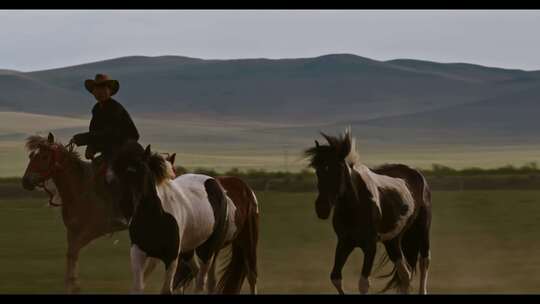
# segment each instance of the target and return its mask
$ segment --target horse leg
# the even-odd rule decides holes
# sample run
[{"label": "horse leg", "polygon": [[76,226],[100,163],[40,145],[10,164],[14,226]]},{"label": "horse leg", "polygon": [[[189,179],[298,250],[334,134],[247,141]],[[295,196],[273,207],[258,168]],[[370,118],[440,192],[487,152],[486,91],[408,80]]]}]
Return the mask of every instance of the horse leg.
[{"label": "horse leg", "polygon": [[133,284],[131,293],[142,293],[144,289],[144,272],[146,264],[148,258],[146,253],[140,249],[137,245],[132,245],[130,253],[132,274],[133,278]]},{"label": "horse leg", "polygon": [[68,230],[68,246],[66,256],[66,264],[65,283],[66,289],[68,293],[76,293],[80,292],[80,283],[78,279],[78,271],[79,273],[78,267],[79,253],[81,248],[75,243],[69,235],[72,234]]},{"label": "horse leg", "polygon": [[200,268],[196,281],[196,288],[194,292],[199,293],[204,291],[204,287],[207,280],[207,277],[210,265],[209,260],[205,261],[201,259]]},{"label": "horse leg", "polygon": [[173,285],[174,281],[175,274],[177,270],[178,262],[179,259],[178,256],[166,266],[165,277],[161,292],[163,294],[172,294]]},{"label": "horse leg", "polygon": [[[179,257],[179,260],[177,268],[175,281],[178,280],[182,280],[186,279],[182,276],[182,274],[180,270],[183,264],[189,267],[191,275],[196,279],[199,272],[200,272],[199,267],[195,258],[193,254],[186,256],[181,254]],[[192,282],[189,277],[188,280],[183,282],[178,282],[176,289],[180,294],[184,294],[188,287]]]},{"label": "horse leg", "polygon": [[359,291],[361,294],[365,294],[368,292],[370,285],[369,276],[370,276],[374,260],[376,253],[376,242],[363,248],[364,254],[364,259],[361,274],[358,285]]},{"label": "horse leg", "polygon": [[331,280],[333,284],[337,290],[339,294],[344,294],[342,286],[342,270],[345,263],[348,257],[354,248],[352,245],[345,242],[339,239],[335,251],[335,259],[333,268],[331,274]]},{"label": "horse leg", "polygon": [[145,268],[143,277],[145,281],[146,281],[149,276],[153,271],[157,265],[158,260],[154,258],[148,258],[148,263]]},{"label": "horse leg", "polygon": [[212,295],[215,291],[215,289],[217,284],[216,273],[216,261],[218,256],[219,250],[218,250],[213,256],[208,275],[207,284],[208,293]]},{"label": "horse leg", "polygon": [[427,294],[427,283],[428,273],[430,262],[430,254],[428,251],[428,255],[425,257],[421,257],[419,262],[420,274],[420,286],[419,293],[422,294]]},{"label": "horse leg", "polygon": [[89,243],[96,237],[95,233],[85,232],[81,232],[77,233],[72,230],[68,229],[67,234],[67,239],[68,243],[66,257],[66,263],[65,284],[66,288],[69,293],[79,293],[81,288],[80,287],[80,283],[78,277],[79,271],[78,266],[80,250]]},{"label": "horse leg", "polygon": [[427,283],[428,273],[431,257],[430,249],[429,232],[429,227],[423,232],[423,236],[421,241],[420,250],[420,258],[419,262],[420,274],[420,283],[419,294],[427,294]]},{"label": "horse leg", "polygon": [[397,273],[400,281],[399,288],[400,293],[408,293],[410,284],[411,276],[411,272],[408,268],[407,263],[401,248],[401,240],[399,236],[384,243],[385,246],[390,259],[393,262],[397,269]]},{"label": "horse leg", "polygon": [[256,257],[251,256],[249,252],[247,252],[246,255],[248,258],[245,260],[247,272],[247,279],[250,286],[250,293],[254,295],[258,293],[257,290],[257,272]]}]

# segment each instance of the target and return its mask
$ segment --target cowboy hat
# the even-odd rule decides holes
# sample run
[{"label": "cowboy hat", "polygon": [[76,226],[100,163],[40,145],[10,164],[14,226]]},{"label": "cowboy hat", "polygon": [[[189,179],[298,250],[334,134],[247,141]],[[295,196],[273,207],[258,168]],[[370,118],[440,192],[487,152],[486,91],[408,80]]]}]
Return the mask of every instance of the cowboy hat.
[{"label": "cowboy hat", "polygon": [[110,79],[108,75],[102,74],[97,74],[94,80],[90,79],[85,80],[84,84],[86,89],[90,92],[92,93],[94,88],[94,87],[104,85],[108,86],[111,91],[111,96],[112,96],[118,92],[119,88],[119,82],[116,80]]}]

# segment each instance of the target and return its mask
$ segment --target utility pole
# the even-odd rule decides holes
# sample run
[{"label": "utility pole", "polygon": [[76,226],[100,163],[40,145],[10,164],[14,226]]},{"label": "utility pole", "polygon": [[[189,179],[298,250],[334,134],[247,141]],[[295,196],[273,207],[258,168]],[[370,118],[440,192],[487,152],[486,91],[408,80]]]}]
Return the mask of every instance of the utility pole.
[{"label": "utility pole", "polygon": [[284,150],[283,149],[284,157],[284,164],[285,172],[286,172],[290,171],[288,169],[288,148],[286,144],[283,148]]}]

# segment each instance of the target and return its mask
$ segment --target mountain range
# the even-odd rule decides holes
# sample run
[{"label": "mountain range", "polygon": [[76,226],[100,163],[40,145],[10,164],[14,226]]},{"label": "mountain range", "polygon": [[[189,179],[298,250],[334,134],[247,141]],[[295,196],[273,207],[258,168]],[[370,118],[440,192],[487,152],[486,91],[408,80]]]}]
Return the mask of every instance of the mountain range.
[{"label": "mountain range", "polygon": [[[183,151],[185,161],[195,164],[218,166],[236,165],[250,167],[262,167],[273,158],[274,168],[282,165],[285,151],[291,151],[294,158],[323,131],[334,134],[350,125],[369,156],[376,162],[392,160],[428,165],[435,162],[464,166],[463,147],[480,147],[466,164],[489,166],[535,160],[540,141],[540,71],[496,68],[464,63],[444,63],[407,59],[380,61],[349,54],[331,54],[312,58],[211,60],[176,56],[131,56],[41,71],[25,72],[0,69],[0,149],[11,149],[7,155],[21,158],[17,164],[4,164],[7,171],[17,172],[25,161],[21,156],[20,143],[30,133],[52,131],[66,139],[75,133],[86,129],[94,99],[84,88],[83,81],[103,72],[120,81],[120,91],[115,97],[129,110],[140,130],[144,141],[172,151]],[[500,154],[487,157],[493,150]]]},{"label": "mountain range", "polygon": [[167,115],[176,114],[255,121],[307,123],[369,122],[376,125],[387,124],[405,127],[437,128],[470,127],[481,125],[503,127],[512,123],[519,123],[520,127],[530,127],[540,104],[540,71],[509,70],[462,63],[449,64],[405,59],[379,61],[348,54],[333,54],[314,58],[276,59],[207,60],[177,56],[144,57],[132,56],[49,70],[30,72],[0,70],[0,110],[59,115],[88,115],[94,100],[84,89],[83,82],[97,73],[105,73],[120,81],[120,90],[116,98],[133,113]]}]

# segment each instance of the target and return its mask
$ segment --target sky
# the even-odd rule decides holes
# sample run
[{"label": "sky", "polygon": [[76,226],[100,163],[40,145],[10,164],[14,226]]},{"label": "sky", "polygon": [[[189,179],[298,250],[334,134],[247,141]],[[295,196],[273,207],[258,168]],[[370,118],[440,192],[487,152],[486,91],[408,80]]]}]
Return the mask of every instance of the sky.
[{"label": "sky", "polygon": [[530,70],[540,70],[540,10],[489,11],[401,10],[304,10],[204,10],[148,11],[96,10],[32,11],[0,10],[0,69],[12,69],[22,71],[33,71],[73,65],[131,55],[159,56],[164,55],[177,55],[208,59],[267,58],[289,58],[312,57],[334,53],[348,53],[379,60],[405,58],[444,62],[464,62],[489,66]]}]

